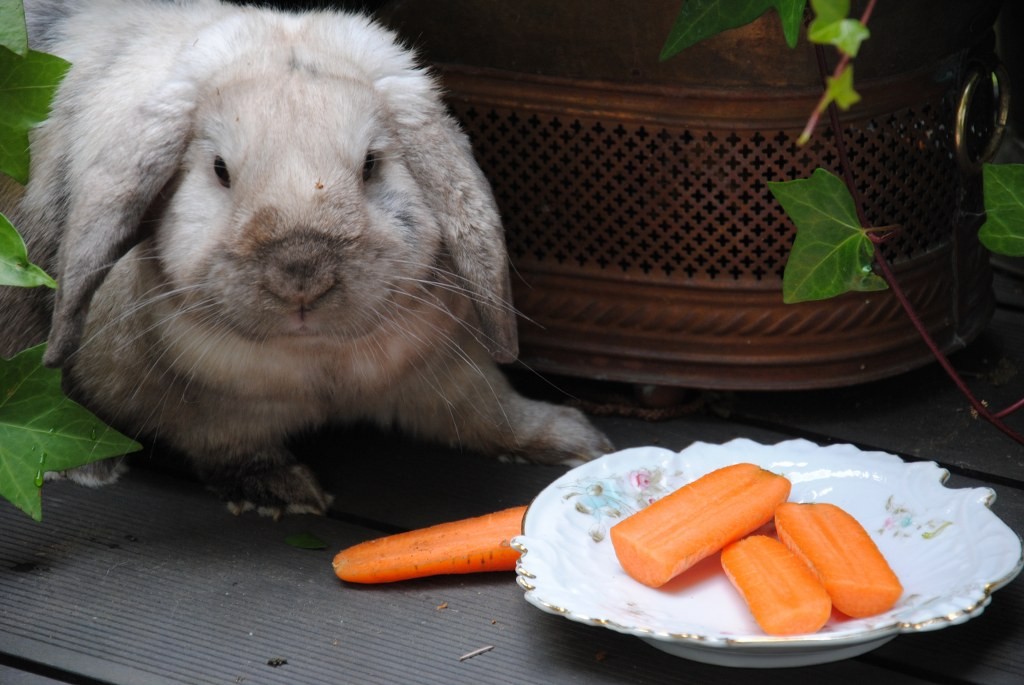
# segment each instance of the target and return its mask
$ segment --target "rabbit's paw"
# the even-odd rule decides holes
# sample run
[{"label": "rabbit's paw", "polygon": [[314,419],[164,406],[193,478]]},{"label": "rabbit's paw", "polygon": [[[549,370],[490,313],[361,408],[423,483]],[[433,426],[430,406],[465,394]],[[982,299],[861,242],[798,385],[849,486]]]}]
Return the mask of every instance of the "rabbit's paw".
[{"label": "rabbit's paw", "polygon": [[613,451],[614,447],[610,440],[590,422],[584,414],[575,408],[542,404],[543,411],[533,412],[527,428],[516,432],[516,442],[510,454],[534,463],[577,465]]},{"label": "rabbit's paw", "polygon": [[46,474],[46,480],[57,480],[66,479],[84,486],[93,487],[99,487],[116,482],[127,470],[127,465],[123,457],[115,457],[92,462],[69,470],[57,472],[50,472]]},{"label": "rabbit's paw", "polygon": [[310,469],[304,465],[291,463],[268,468],[251,469],[238,472],[230,482],[219,479],[218,483],[207,483],[227,504],[229,511],[237,515],[251,510],[276,520],[285,514],[325,514],[333,500],[332,496],[324,492]]}]

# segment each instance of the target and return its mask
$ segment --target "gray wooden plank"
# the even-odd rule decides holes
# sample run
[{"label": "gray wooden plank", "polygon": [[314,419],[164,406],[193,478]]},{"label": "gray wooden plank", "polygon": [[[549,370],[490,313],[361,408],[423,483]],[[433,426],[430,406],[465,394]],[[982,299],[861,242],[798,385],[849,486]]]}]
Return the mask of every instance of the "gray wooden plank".
[{"label": "gray wooden plank", "polygon": [[[333,510],[336,515],[366,518],[400,528],[413,528],[528,503],[549,483],[564,473],[568,467],[509,463],[468,452],[420,443],[369,428],[331,430],[295,448],[296,452],[315,468],[324,485],[336,498]],[[618,448],[655,444],[678,450],[697,440],[722,442],[738,437],[747,437],[767,442],[776,442],[789,436],[779,432],[732,424],[712,416],[696,414],[688,418],[655,424],[616,417],[596,418],[595,423],[606,432]],[[398,478],[409,485],[403,487],[390,486]]]},{"label": "gray wooden plank", "polygon": [[945,676],[945,682],[966,683],[983,683],[987,685],[1018,685],[1024,672],[1024,632],[1019,629],[1021,613],[1024,609],[1024,594],[1021,590],[1021,583],[1017,582],[995,594],[992,602],[982,615],[962,625],[950,627],[933,634],[926,633],[905,635],[865,657],[866,662],[878,665],[909,669],[913,673],[921,664],[926,664],[928,673]]},{"label": "gray wooden plank", "polygon": [[[386,493],[340,484],[339,470],[354,483],[366,483],[380,467],[366,460],[343,465],[325,465],[324,477],[340,486],[338,506],[384,520],[397,528],[414,527],[488,511],[492,503],[500,500],[501,506],[527,502],[546,484],[563,473],[566,467],[504,464],[456,451],[413,449],[399,438],[369,432],[349,438],[376,445],[393,471],[406,475],[409,484]],[[925,634],[904,636],[865,658],[882,666],[896,664],[907,673],[919,668],[939,680],[954,672],[961,682],[994,683],[1016,683],[1024,669],[1024,655],[1018,647],[1024,643],[1024,625],[1012,618],[1024,610],[1024,581],[1019,580],[999,591],[985,614],[963,625]],[[746,437],[770,444],[792,436],[757,426],[748,426],[701,413],[689,417],[653,423],[608,416],[594,420],[622,447],[655,444],[679,450],[696,440],[723,442],[736,437]],[[946,484],[950,488],[992,487],[997,497],[992,510],[1018,534],[1024,531],[1024,491],[1011,484],[995,484],[953,472]],[[438,491],[450,492],[450,501],[439,504],[436,500]]]},{"label": "gray wooden plank", "polygon": [[[571,467],[506,463],[468,452],[422,444],[367,428],[335,431],[299,448],[299,453],[315,468],[325,487],[337,497],[333,509],[335,516],[367,519],[400,531],[528,503],[547,485]],[[783,432],[787,426],[769,427],[728,419],[702,413],[662,422],[648,422],[614,416],[593,418],[596,425],[606,432],[619,449],[652,444],[679,451],[696,441],[721,443],[741,436],[769,444],[817,432],[823,428],[812,418],[827,413],[819,408],[807,421],[794,420],[790,433]],[[977,442],[960,442],[937,449],[905,449],[909,446],[930,444],[931,428],[920,429],[900,415],[850,417],[848,423],[859,424],[845,429],[848,441],[908,458],[930,459],[953,466],[968,464],[967,473],[982,474],[991,470],[1001,475],[1004,453],[979,447]],[[1011,519],[1024,530],[1024,519],[1017,513],[1018,499],[1013,490],[1021,484],[995,484],[997,494],[1007,488],[996,509],[1012,508]],[[950,487],[986,486],[986,482],[956,473],[949,482]],[[839,431],[845,424],[839,417],[830,416],[828,429]],[[1018,461],[1024,457],[1011,445],[1009,457]],[[845,441],[823,437],[822,444]],[[372,485],[388,481],[389,488]],[[794,401],[781,396],[779,404]],[[991,432],[989,425],[978,427]],[[804,400],[810,408],[815,402]]]},{"label": "gray wooden plank", "polygon": [[[137,468],[123,484],[92,491],[61,482],[45,486],[43,525],[35,524],[5,504],[0,507],[0,654],[35,661],[100,681],[119,683],[204,682],[476,682],[484,678],[522,682],[745,682],[750,673],[680,661],[627,636],[549,616],[528,605],[509,574],[433,579],[373,588],[347,586],[335,580],[328,565],[332,551],[383,532],[419,526],[525,503],[567,468],[504,463],[456,450],[437,448],[366,429],[336,430],[296,445],[338,498],[331,518],[292,517],[276,524],[252,515],[233,517],[196,483]],[[935,420],[912,422],[904,411],[849,414],[808,399],[797,419],[787,415],[785,394],[775,414],[723,419],[703,412],[656,424],[611,416],[596,420],[621,447],[655,443],[678,450],[695,440],[718,442],[741,436],[771,443],[795,434],[821,434],[962,466],[964,474],[991,469],[1002,474],[995,511],[1017,531],[1024,530],[1024,496],[997,451],[986,450],[984,440],[934,435]],[[1024,625],[1015,619],[1024,611],[1024,585],[1020,580],[1001,590],[981,618],[935,633],[905,636],[856,661],[799,670],[801,676],[832,681],[1008,683],[1020,680]],[[289,533],[309,530],[328,542],[328,552],[299,551],[283,543]],[[790,682],[797,671],[759,671],[758,682]],[[487,643],[496,649],[462,663],[457,657]],[[982,483],[955,472],[949,487],[973,487]],[[929,387],[915,386],[913,394],[935,402]],[[267,663],[275,659],[288,661],[276,668]]]},{"label": "gray wooden plank", "polygon": [[[42,525],[6,506],[0,512],[0,654],[47,663],[55,669],[110,683],[466,683],[484,680],[527,683],[574,682],[611,683],[747,682],[749,672],[686,662],[656,650],[634,638],[545,614],[526,604],[510,573],[431,579],[378,587],[346,586],[332,577],[329,552],[300,550],[284,544],[285,535],[308,530],[325,540],[333,551],[371,533],[329,518],[291,517],[277,524],[251,515],[232,517],[200,487],[167,476],[137,470],[120,484],[94,491],[65,483],[47,484]],[[802,676],[835,682],[926,682],[862,660],[800,669]],[[790,683],[793,671],[759,672],[759,683]],[[495,649],[465,662],[458,657],[486,644]]]},{"label": "gray wooden plank", "polygon": [[[850,442],[931,460],[968,472],[987,474],[1019,483],[1024,482],[1024,447],[973,415],[965,398],[936,363],[900,376],[859,386],[816,391],[784,393],[736,393],[733,420],[829,440]],[[972,345],[952,358],[979,398],[1000,409],[1024,397],[1024,319],[1018,311],[998,310],[990,329]],[[1024,433],[1024,411],[1019,411],[1006,422],[1019,432]]]},{"label": "gray wooden plank", "polygon": [[0,664],[0,682],[4,685],[67,685],[67,680],[56,680],[46,676],[17,667]]}]

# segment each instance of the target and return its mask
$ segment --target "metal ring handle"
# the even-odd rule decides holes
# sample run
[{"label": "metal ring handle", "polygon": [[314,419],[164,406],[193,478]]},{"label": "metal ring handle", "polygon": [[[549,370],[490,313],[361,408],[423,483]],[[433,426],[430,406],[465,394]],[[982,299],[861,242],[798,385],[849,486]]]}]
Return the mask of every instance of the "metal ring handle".
[{"label": "metal ring handle", "polygon": [[[962,169],[967,172],[978,173],[984,164],[994,156],[1005,132],[1009,116],[1010,98],[1008,73],[1002,65],[998,65],[991,69],[972,68],[961,93],[956,113],[956,122],[954,140],[957,158]],[[998,99],[996,108],[992,134],[978,158],[972,157],[967,145],[968,117],[977,89],[985,83],[991,83]]]}]

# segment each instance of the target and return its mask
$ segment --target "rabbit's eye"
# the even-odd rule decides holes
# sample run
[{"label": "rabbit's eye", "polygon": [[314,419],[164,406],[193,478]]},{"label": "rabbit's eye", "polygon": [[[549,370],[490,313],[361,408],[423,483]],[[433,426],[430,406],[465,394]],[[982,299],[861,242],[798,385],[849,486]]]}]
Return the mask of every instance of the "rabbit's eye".
[{"label": "rabbit's eye", "polygon": [[377,162],[378,162],[376,154],[372,152],[368,152],[364,161],[362,173],[362,178],[364,182],[369,181],[372,177],[377,166]]},{"label": "rabbit's eye", "polygon": [[231,182],[230,175],[225,162],[220,156],[216,156],[213,164],[215,173],[221,185],[226,188],[230,188]]}]

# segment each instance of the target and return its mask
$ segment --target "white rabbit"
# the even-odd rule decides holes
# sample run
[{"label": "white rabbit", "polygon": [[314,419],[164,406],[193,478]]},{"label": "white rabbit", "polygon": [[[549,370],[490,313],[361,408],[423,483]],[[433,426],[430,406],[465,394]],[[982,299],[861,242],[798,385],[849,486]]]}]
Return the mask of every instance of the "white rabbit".
[{"label": "white rabbit", "polygon": [[[368,420],[427,439],[543,462],[590,458],[611,448],[606,438],[575,410],[526,399],[513,390],[495,363],[515,359],[517,340],[502,227],[488,184],[473,161],[467,141],[445,110],[434,80],[388,32],[362,16],[336,12],[292,13],[227,5],[218,0],[85,0],[26,3],[33,46],[60,55],[74,64],[55,99],[50,119],[32,133],[32,177],[26,188],[0,183],[0,207],[24,234],[32,257],[61,283],[55,298],[43,289],[0,288],[0,352],[6,356],[48,337],[47,365],[63,368],[71,394],[124,433],[165,442],[188,456],[200,477],[238,510],[323,512],[330,502],[312,475],[283,445],[290,434],[331,422]],[[71,477],[105,481],[110,473],[86,468]]]}]

